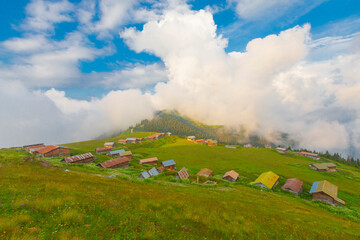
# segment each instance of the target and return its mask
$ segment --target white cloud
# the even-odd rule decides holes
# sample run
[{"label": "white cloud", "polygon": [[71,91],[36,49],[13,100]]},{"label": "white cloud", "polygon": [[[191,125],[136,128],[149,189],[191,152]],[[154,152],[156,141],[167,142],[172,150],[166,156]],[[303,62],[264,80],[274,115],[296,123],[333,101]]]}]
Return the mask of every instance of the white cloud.
[{"label": "white cloud", "polygon": [[31,0],[33,1],[27,5],[26,10],[28,16],[25,21],[21,26],[24,30],[29,31],[52,31],[54,28],[53,24],[64,22],[69,22],[73,20],[70,13],[74,11],[75,6],[67,0],[57,1]]}]

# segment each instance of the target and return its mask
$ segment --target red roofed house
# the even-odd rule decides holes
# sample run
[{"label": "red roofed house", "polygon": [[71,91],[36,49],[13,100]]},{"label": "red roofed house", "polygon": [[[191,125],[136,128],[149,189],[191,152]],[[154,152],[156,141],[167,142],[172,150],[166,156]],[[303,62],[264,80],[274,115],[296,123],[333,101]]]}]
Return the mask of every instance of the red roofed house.
[{"label": "red roofed house", "polygon": [[288,179],[284,185],[280,188],[284,191],[287,191],[293,193],[297,195],[300,195],[303,191],[302,187],[303,183],[301,180],[294,178],[290,178],[292,179]]},{"label": "red roofed house", "polygon": [[239,176],[240,175],[236,172],[232,170],[227,172],[226,172],[224,176],[223,175],[223,179],[224,179],[231,182],[236,182]]},{"label": "red roofed house", "polygon": [[158,160],[158,158],[156,157],[152,157],[154,158],[143,159],[139,161],[139,164],[152,164],[156,165]]},{"label": "red roofed house", "polygon": [[70,156],[70,149],[66,147],[51,145],[48,146],[43,148],[42,148],[37,151],[42,157],[51,157],[66,156]]},{"label": "red roofed house", "polygon": [[267,144],[265,144],[265,148],[271,149],[272,148],[271,145]]},{"label": "red roofed house", "polygon": [[205,168],[203,169],[202,169],[195,175],[199,176],[210,177],[212,175],[213,171],[211,169]]},{"label": "red roofed house", "polygon": [[109,152],[113,149],[111,148],[105,147],[103,148],[99,148],[95,149],[95,152],[98,153]]},{"label": "red roofed house", "polygon": [[118,142],[120,144],[126,144],[127,143],[126,139],[119,139]]},{"label": "red roofed house", "polygon": [[105,162],[98,164],[98,166],[105,168],[124,168],[129,167],[130,158],[126,156],[122,157],[120,157],[115,159],[109,160]]},{"label": "red roofed house", "polygon": [[299,154],[302,156],[308,157],[313,159],[315,160],[319,160],[320,158],[321,157],[317,154],[306,152],[300,152]]},{"label": "red roofed house", "polygon": [[195,143],[204,143],[205,140],[203,139],[199,139],[195,140]]},{"label": "red roofed house", "polygon": [[94,158],[93,154],[89,152],[90,153],[86,153],[69,157],[67,157],[61,160],[61,161],[65,161],[67,163],[88,163],[93,161],[94,159]]},{"label": "red roofed house", "polygon": [[26,145],[22,147],[27,151],[30,151],[30,149],[42,148],[46,146],[42,143],[38,144]]},{"label": "red roofed house", "polygon": [[189,175],[185,168],[182,168],[177,174],[177,178],[180,179],[185,179],[189,178]]}]

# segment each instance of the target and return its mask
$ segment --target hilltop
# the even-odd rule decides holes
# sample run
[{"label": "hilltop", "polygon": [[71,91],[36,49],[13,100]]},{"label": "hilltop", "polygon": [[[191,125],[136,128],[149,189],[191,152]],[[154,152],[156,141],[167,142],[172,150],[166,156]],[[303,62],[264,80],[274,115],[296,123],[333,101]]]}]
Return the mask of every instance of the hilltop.
[{"label": "hilltop", "polygon": [[[315,161],[292,152],[284,156],[273,149],[257,148],[246,148],[239,146],[235,149],[228,149],[221,145],[214,147],[193,143],[177,136],[165,137],[159,140],[115,147],[133,151],[133,156],[128,169],[102,169],[95,165],[112,158],[106,155],[94,153],[94,149],[103,146],[104,142],[130,137],[146,137],[154,132],[133,132],[111,138],[64,144],[71,149],[72,155],[91,151],[97,159],[93,163],[82,165],[71,165],[61,162],[62,157],[41,159],[32,157],[27,152],[10,149],[0,150],[1,198],[0,210],[3,214],[0,224],[1,235],[5,238],[40,239],[140,239],[271,239],[358,239],[360,226],[360,173],[359,169],[323,158],[319,162],[334,162],[340,171],[334,172],[315,172],[307,166]],[[186,167],[191,177],[187,180],[175,180],[173,172],[167,171],[153,178],[143,180],[136,177],[144,170],[152,167],[138,164],[138,159],[157,156],[160,161],[175,159],[177,170]],[[345,207],[336,207],[312,201],[309,192],[312,181],[327,180],[337,185],[339,189],[338,197],[346,201]],[[260,189],[249,184],[263,171],[273,171],[280,176],[280,182],[274,190]],[[280,190],[286,179],[294,177],[304,180],[304,194],[299,197]],[[192,184],[196,179],[194,175],[202,168],[211,168],[215,173],[210,179],[219,184],[211,186]],[[234,170],[240,174],[239,182],[234,183],[225,182],[221,177],[228,170]]]}]

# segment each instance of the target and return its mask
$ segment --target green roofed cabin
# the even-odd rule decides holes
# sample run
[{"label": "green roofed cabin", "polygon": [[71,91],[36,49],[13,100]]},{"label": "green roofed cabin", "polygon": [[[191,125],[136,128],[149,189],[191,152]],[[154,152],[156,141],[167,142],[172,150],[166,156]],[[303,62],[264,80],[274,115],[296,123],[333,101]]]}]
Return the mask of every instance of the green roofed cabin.
[{"label": "green roofed cabin", "polygon": [[317,171],[322,171],[333,172],[337,171],[336,166],[335,164],[331,163],[316,163],[309,165],[310,168]]}]

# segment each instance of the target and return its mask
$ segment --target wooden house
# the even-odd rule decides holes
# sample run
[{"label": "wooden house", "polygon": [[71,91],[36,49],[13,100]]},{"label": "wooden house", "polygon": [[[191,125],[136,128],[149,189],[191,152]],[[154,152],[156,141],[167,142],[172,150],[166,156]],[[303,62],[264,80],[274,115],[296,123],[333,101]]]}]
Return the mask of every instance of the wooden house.
[{"label": "wooden house", "polygon": [[107,161],[99,164],[97,165],[104,168],[125,168],[129,167],[130,158],[128,157],[118,157],[118,158],[110,160]]},{"label": "wooden house", "polygon": [[236,182],[238,180],[239,174],[236,172],[232,170],[227,172],[226,172],[222,178],[228,181],[232,182]]},{"label": "wooden house", "polygon": [[310,192],[312,195],[313,200],[318,201],[319,201],[330,204],[336,206],[341,206],[345,205],[345,202],[337,197],[338,187],[335,185],[325,180],[323,181],[314,182],[310,190]]},{"label": "wooden house", "polygon": [[67,157],[61,160],[62,161],[66,161],[64,162],[72,164],[75,163],[89,163],[93,161],[94,159],[94,158],[93,154],[89,152],[90,153],[86,153],[69,157]]},{"label": "wooden house", "polygon": [[153,134],[144,138],[147,140],[156,140],[163,137],[164,135],[165,137],[165,133],[155,133],[157,134]]},{"label": "wooden house", "polygon": [[188,136],[187,139],[189,141],[195,141],[196,137],[195,139],[195,136]]},{"label": "wooden house", "polygon": [[322,171],[333,172],[337,171],[336,166],[335,164],[331,163],[316,163],[309,165],[310,168],[317,171]]},{"label": "wooden house", "polygon": [[251,144],[245,144],[244,147],[247,148],[253,148],[253,145]]},{"label": "wooden house", "polygon": [[168,132],[164,135],[169,136],[173,135],[172,134],[171,132]]},{"label": "wooden house", "polygon": [[207,145],[210,146],[217,146],[218,145],[218,141],[216,140],[209,139],[208,141],[207,139]]},{"label": "wooden house", "polygon": [[113,157],[116,156],[120,156],[120,152],[121,153],[126,151],[124,149],[120,149],[118,150],[110,151],[108,154],[108,155]]},{"label": "wooden house", "polygon": [[70,148],[59,146],[54,145],[51,145],[47,146],[36,151],[43,157],[56,157],[63,156],[65,157],[70,156]]},{"label": "wooden house", "polygon": [[152,176],[157,176],[159,174],[158,170],[154,167],[147,172]]},{"label": "wooden house", "polygon": [[316,154],[308,152],[301,152],[299,153],[302,157],[303,156],[314,159],[314,160],[318,160],[320,159],[320,155],[318,154]]},{"label": "wooden house", "polygon": [[201,169],[196,175],[198,176],[202,176],[207,178],[211,176],[213,172],[213,171],[207,168],[203,168],[205,169]]},{"label": "wooden house", "polygon": [[163,168],[170,170],[175,170],[175,166],[176,164],[174,160],[166,160],[168,161],[163,161],[161,165]]},{"label": "wooden house", "polygon": [[280,188],[284,191],[287,191],[293,193],[297,195],[300,195],[303,191],[303,187],[302,189],[303,182],[301,180],[294,178],[290,178],[292,179],[288,179],[284,185]]},{"label": "wooden house", "polygon": [[143,138],[136,138],[136,143],[140,143],[143,142]]},{"label": "wooden house", "polygon": [[132,152],[130,151],[122,151],[124,152],[120,152],[119,156],[123,157],[124,156],[129,157],[131,161],[132,156]]},{"label": "wooden house", "polygon": [[112,148],[109,148],[106,147],[102,148],[97,148],[96,147],[95,152],[98,153],[110,152]]},{"label": "wooden house", "polygon": [[272,189],[273,188],[278,184],[279,176],[276,174],[270,171],[269,172],[265,172],[263,173],[253,182],[250,184],[255,185],[264,188]]},{"label": "wooden house", "polygon": [[126,143],[136,143],[137,141],[137,139],[135,138],[127,138],[126,141]]},{"label": "wooden house", "polygon": [[118,142],[120,144],[126,144],[127,142],[127,140],[125,139],[119,139]]},{"label": "wooden house", "polygon": [[277,146],[276,151],[280,153],[287,154],[288,152],[289,151],[285,148],[278,147]]},{"label": "wooden house", "polygon": [[25,145],[24,144],[23,149],[29,152],[35,152],[31,150],[33,150],[42,148],[47,147],[43,144],[45,143],[37,143],[39,144]]},{"label": "wooden house", "polygon": [[137,177],[140,178],[146,179],[151,177],[149,173],[146,171],[141,172],[143,173],[139,173],[141,174]]},{"label": "wooden house", "polygon": [[203,139],[197,139],[196,138],[195,143],[201,144],[204,143],[205,140]]},{"label": "wooden house", "polygon": [[189,177],[189,175],[186,169],[187,168],[182,168],[181,170],[177,172],[177,178],[180,179],[188,179]]},{"label": "wooden house", "polygon": [[139,160],[139,164],[147,164],[156,165],[158,160],[158,158],[156,157],[151,158],[143,159]]},{"label": "wooden house", "polygon": [[105,144],[104,142],[104,147],[107,147],[112,148],[116,146],[117,145],[113,142],[106,142]]},{"label": "wooden house", "polygon": [[271,145],[267,144],[265,144],[264,147],[268,149],[271,149],[272,148]]}]

